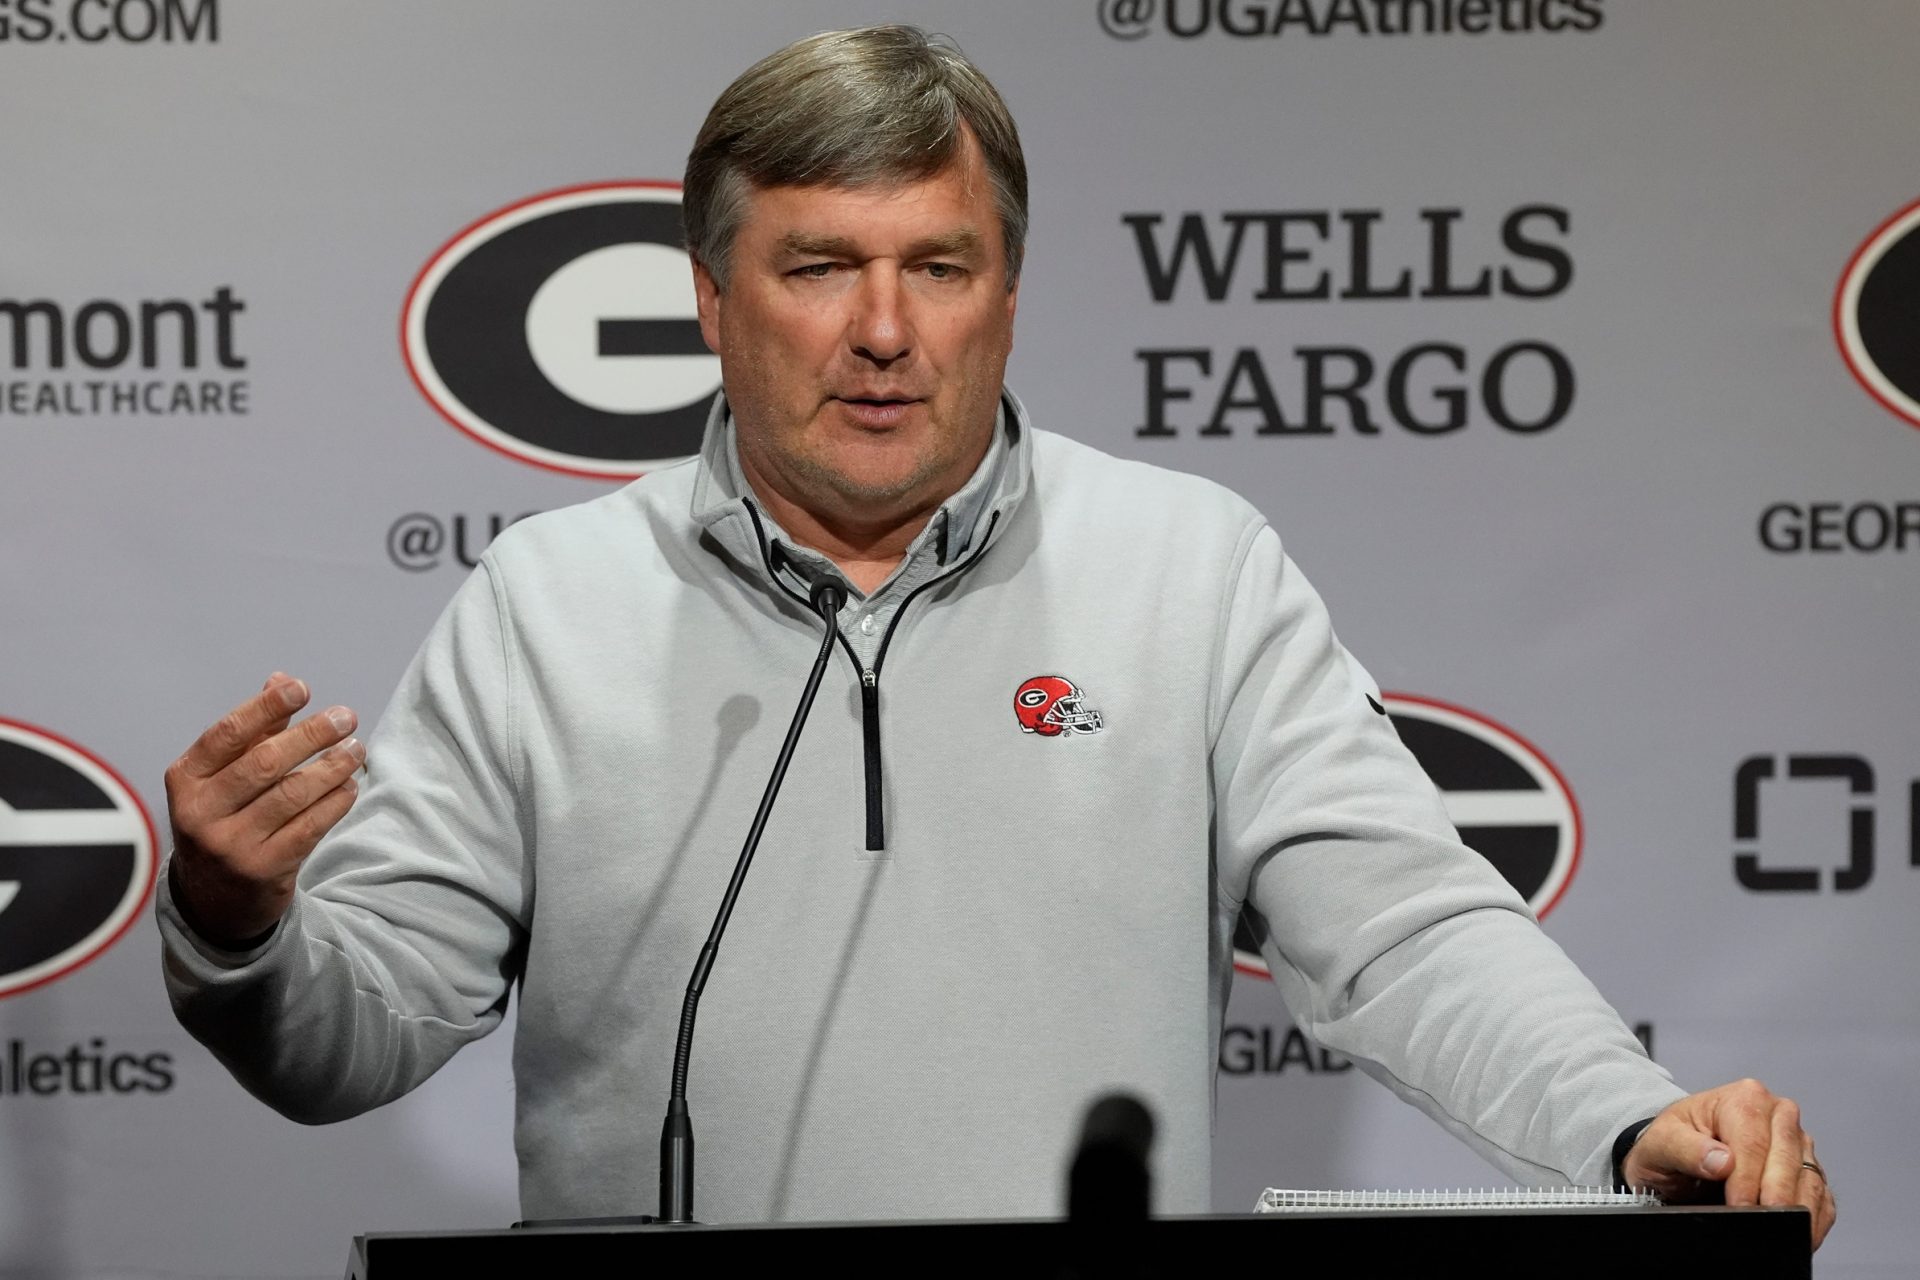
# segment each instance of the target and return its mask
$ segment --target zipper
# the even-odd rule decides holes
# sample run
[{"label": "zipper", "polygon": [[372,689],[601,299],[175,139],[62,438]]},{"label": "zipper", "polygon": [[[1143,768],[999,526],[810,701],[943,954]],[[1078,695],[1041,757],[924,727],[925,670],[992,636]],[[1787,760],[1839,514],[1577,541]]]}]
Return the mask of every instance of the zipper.
[{"label": "zipper", "polygon": [[[925,591],[968,570],[984,556],[1001,513],[995,510],[980,541],[981,545],[961,564],[918,585],[902,599],[882,639],[871,670],[863,664],[835,620],[834,633],[861,683],[863,756],[866,834],[865,848],[871,852],[885,851],[882,760],[879,709],[879,676],[893,638],[910,604]],[[811,603],[780,579],[774,567],[771,546],[753,500],[743,499],[753,524],[770,579],[789,597],[811,610]]]},{"label": "zipper", "polygon": [[861,688],[866,821],[866,848],[870,851],[879,851],[885,848],[882,778],[878,692],[878,668],[861,672]]}]

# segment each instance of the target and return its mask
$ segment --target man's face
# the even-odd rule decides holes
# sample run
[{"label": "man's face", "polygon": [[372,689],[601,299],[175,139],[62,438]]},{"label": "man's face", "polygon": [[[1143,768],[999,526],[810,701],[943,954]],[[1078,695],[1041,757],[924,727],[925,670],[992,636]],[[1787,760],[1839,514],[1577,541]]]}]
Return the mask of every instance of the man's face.
[{"label": "man's face", "polygon": [[929,180],[873,188],[779,187],[754,189],[733,247],[731,279],[724,293],[696,262],[696,290],[704,339],[721,357],[723,378],[748,476],[829,525],[874,529],[925,514],[965,483],[987,448],[1011,343],[1017,293],[1007,290],[1001,228],[978,146],[969,132],[956,162]]}]

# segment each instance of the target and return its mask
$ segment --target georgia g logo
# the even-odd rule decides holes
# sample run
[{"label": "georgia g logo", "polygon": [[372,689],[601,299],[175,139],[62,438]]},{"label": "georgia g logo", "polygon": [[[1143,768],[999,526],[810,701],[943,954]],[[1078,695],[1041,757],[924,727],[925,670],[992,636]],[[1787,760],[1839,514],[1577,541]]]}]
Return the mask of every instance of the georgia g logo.
[{"label": "georgia g logo", "polygon": [[679,184],[653,181],[599,182],[545,193],[494,211],[454,237],[429,260],[409,291],[402,318],[402,351],[417,388],[448,422],[483,445],[535,466],[576,475],[624,481],[698,451],[710,400],[720,384],[718,357],[707,349],[700,334],[690,263],[681,245]]},{"label": "georgia g logo", "polygon": [[1084,707],[1080,689],[1065,677],[1045,675],[1028,679],[1017,689],[1014,700],[1014,710],[1022,732],[1047,737],[1067,735],[1087,735],[1100,732],[1104,726],[1101,712]]},{"label": "georgia g logo", "polygon": [[83,966],[106,950],[130,928],[153,888],[157,864],[153,822],[136,793],[110,766],[78,745],[31,724],[0,718],[0,998],[41,987]]}]

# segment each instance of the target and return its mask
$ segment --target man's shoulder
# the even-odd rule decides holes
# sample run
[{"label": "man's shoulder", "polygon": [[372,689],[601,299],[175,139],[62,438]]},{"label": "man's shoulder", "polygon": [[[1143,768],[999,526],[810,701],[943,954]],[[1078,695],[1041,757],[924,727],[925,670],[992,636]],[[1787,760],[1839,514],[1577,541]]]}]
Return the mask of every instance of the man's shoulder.
[{"label": "man's shoulder", "polygon": [[1051,513],[1069,514],[1076,518],[1153,529],[1172,523],[1192,532],[1215,528],[1233,536],[1265,521],[1261,512],[1237,492],[1211,479],[1139,460],[1120,457],[1057,433],[1035,430],[1034,436],[1033,482],[1037,501]]},{"label": "man's shoulder", "polygon": [[698,461],[688,459],[648,473],[607,494],[584,501],[529,514],[500,532],[488,549],[486,558],[502,571],[537,566],[545,573],[561,565],[589,571],[612,560],[628,564],[693,526],[689,513]]}]

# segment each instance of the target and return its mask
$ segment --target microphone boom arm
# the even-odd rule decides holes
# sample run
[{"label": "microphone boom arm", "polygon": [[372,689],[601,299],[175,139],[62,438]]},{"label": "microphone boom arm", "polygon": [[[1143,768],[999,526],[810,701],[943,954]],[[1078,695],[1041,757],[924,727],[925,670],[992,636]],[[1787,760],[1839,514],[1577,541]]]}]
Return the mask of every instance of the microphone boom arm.
[{"label": "microphone boom arm", "polygon": [[697,1006],[720,942],[828,664],[838,632],[836,618],[846,593],[834,581],[824,580],[813,587],[810,603],[826,624],[826,632],[709,935],[700,952],[686,990],[680,1019],[667,1113],[661,1131],[660,1222],[676,1224],[693,1223],[694,1143],[686,1097],[686,1087]]}]

